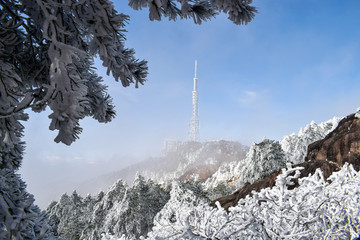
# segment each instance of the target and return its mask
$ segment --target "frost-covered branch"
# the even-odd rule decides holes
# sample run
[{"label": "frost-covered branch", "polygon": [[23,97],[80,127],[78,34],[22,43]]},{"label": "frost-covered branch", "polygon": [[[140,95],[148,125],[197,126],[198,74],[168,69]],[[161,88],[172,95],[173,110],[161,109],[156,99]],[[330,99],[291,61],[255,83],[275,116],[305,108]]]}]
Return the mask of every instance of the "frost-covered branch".
[{"label": "frost-covered branch", "polygon": [[140,10],[143,8],[149,8],[149,16],[150,20],[161,20],[162,16],[175,21],[179,17],[180,19],[187,18],[193,19],[195,24],[200,24],[204,21],[209,20],[222,12],[229,15],[230,20],[237,25],[249,23],[254,17],[257,12],[256,8],[250,5],[253,0],[129,0],[129,6],[136,10]]},{"label": "frost-covered branch", "polygon": [[123,86],[129,86],[132,82],[137,87],[145,82],[147,73],[146,61],[140,61],[134,57],[134,50],[125,48],[124,26],[129,17],[116,12],[111,2],[107,1],[90,0],[76,1],[28,0],[15,1],[1,0],[2,11],[0,13],[0,58],[8,69],[7,75],[15,76],[17,80],[17,86],[16,95],[6,92],[10,87],[7,82],[3,82],[5,93],[1,96],[9,96],[12,100],[12,106],[4,106],[0,112],[1,118],[7,118],[27,108],[31,108],[35,111],[43,111],[47,105],[54,112],[49,116],[51,120],[50,129],[60,131],[54,141],[70,144],[78,138],[81,131],[79,120],[89,115],[102,122],[109,122],[115,115],[111,97],[107,93],[101,79],[91,68],[94,56],[99,55],[104,64],[116,79],[121,81]]},{"label": "frost-covered branch", "polygon": [[[268,188],[240,200],[237,206],[229,208],[229,213],[220,207],[214,208],[209,207],[207,203],[200,201],[193,194],[191,204],[187,200],[189,192],[173,189],[171,194],[171,198],[160,213],[156,217],[155,225],[153,231],[149,233],[149,239],[165,238],[176,239],[173,234],[181,232],[183,237],[192,238],[199,236],[209,239],[236,239],[240,237],[244,239],[341,239],[352,239],[360,234],[360,211],[358,206],[360,187],[360,175],[351,166],[345,165],[341,171],[332,175],[329,179],[331,183],[325,181],[321,171],[317,170],[312,176],[298,179],[299,187],[290,190],[286,187],[292,183],[293,178],[299,177],[300,168],[293,168],[289,166],[276,178],[276,184],[272,189]],[[168,215],[176,209],[176,221],[169,221]]]}]

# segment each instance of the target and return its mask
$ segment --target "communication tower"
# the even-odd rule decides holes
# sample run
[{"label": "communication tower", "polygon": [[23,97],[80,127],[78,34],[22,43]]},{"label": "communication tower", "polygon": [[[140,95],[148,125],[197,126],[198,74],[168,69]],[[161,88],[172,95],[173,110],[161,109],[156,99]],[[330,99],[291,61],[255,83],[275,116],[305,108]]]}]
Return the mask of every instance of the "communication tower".
[{"label": "communication tower", "polygon": [[193,107],[192,112],[192,116],[190,122],[190,127],[189,136],[191,141],[196,141],[197,143],[200,139],[199,134],[199,127],[198,108],[198,101],[197,82],[198,81],[197,74],[197,60],[195,60],[195,76],[193,80],[194,80],[194,87],[192,93],[192,103]]}]

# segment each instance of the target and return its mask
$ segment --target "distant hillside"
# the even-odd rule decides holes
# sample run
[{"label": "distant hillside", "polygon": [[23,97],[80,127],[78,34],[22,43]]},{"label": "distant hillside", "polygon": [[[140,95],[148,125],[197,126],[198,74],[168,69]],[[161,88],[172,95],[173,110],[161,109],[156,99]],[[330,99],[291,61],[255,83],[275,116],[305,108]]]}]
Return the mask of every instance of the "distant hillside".
[{"label": "distant hillside", "polygon": [[163,157],[159,158],[153,166],[140,173],[147,178],[150,178],[161,183],[167,183],[175,179],[186,180],[192,180],[197,179],[201,181],[205,181],[208,178],[223,164],[244,159],[249,149],[249,147],[243,145],[238,142],[234,141],[218,140],[220,141],[192,142],[179,142],[169,149],[167,151]]},{"label": "distant hillside", "polygon": [[168,183],[175,179],[188,180],[198,179],[204,181],[219,169],[220,166],[227,163],[244,159],[250,147],[242,145],[238,142],[234,141],[218,140],[220,141],[193,142],[189,141],[183,142],[167,142],[163,156],[155,158],[150,158],[118,171],[103,175],[85,182],[76,187],[77,192],[82,195],[91,194],[96,194],[100,191],[106,189],[119,179],[121,179],[131,185],[137,172],[146,178],[150,178],[159,183]]},{"label": "distant hillside", "polygon": [[[336,127],[341,118],[335,117],[327,121],[319,124],[312,122],[301,129],[297,134],[293,133],[289,136],[285,136],[282,141],[278,142],[253,144],[249,153],[250,148],[235,141],[220,140],[216,141],[196,142],[187,141],[183,142],[179,141],[166,142],[163,156],[148,159],[117,171],[112,172],[84,182],[76,187],[77,192],[82,195],[95,194],[102,190],[105,190],[120,178],[131,185],[137,172],[147,179],[151,179],[159,183],[166,184],[177,179],[182,181],[189,180],[199,180],[205,183],[205,189],[215,188],[220,184],[230,185],[228,191],[234,190],[241,187],[246,182],[252,182],[266,174],[271,170],[278,170],[284,165],[278,164],[274,164],[274,169],[270,168],[266,172],[256,171],[256,175],[250,172],[256,168],[255,164],[253,169],[249,169],[249,164],[254,163],[254,158],[258,160],[259,165],[259,158],[273,158],[264,154],[275,154],[280,151],[284,154],[284,161],[297,164],[303,162],[307,151],[307,146],[312,143],[323,138]],[[253,156],[254,152],[261,153],[259,156]],[[283,150],[276,150],[279,146]]]}]

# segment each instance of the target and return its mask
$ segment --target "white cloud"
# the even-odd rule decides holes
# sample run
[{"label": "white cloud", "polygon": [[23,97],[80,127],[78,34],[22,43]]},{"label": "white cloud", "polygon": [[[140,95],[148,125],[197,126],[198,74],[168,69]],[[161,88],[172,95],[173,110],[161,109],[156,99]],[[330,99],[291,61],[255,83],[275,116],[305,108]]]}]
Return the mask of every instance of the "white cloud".
[{"label": "white cloud", "polygon": [[243,91],[240,96],[237,100],[241,105],[246,106],[251,106],[255,104],[259,99],[261,97],[259,92],[252,91],[248,90],[244,91]]},{"label": "white cloud", "polygon": [[258,95],[258,93],[253,91],[244,91],[244,94],[250,98],[253,99],[257,97]]}]

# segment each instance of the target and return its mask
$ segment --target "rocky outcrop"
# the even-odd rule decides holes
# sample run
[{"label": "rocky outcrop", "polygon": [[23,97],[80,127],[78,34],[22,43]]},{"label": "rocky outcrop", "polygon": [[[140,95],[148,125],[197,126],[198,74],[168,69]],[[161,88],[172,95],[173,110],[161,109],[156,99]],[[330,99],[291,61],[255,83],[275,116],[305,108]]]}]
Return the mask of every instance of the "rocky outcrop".
[{"label": "rocky outcrop", "polygon": [[[338,126],[323,139],[313,143],[308,146],[308,151],[304,162],[293,166],[305,167],[301,172],[300,178],[316,173],[315,172],[319,167],[322,171],[326,180],[334,171],[338,171],[347,162],[352,164],[355,170],[359,171],[360,167],[360,119],[355,116],[355,114],[351,114],[339,122]],[[247,184],[243,187],[232,194],[228,196],[222,197],[217,199],[212,202],[212,206],[215,206],[215,202],[217,201],[226,209],[237,204],[239,200],[251,194],[252,191],[260,191],[261,189],[274,186],[276,178],[281,172],[277,171],[263,178],[256,181],[252,184]],[[298,186],[296,178],[294,181],[294,185],[289,186],[289,190]]]},{"label": "rocky outcrop", "polygon": [[[216,199],[210,204],[215,207],[215,202],[219,201],[220,205],[228,211],[228,208],[237,204],[240,199],[244,198],[248,195],[251,195],[251,192],[254,191],[258,192],[262,189],[269,187],[271,188],[275,185],[276,177],[282,172],[280,170],[269,175],[252,183],[253,184],[247,183],[246,185],[230,195]],[[301,173],[300,178],[308,176],[310,174],[315,174],[316,169],[320,168],[323,172],[325,179],[329,177],[334,171],[341,170],[335,163],[324,160],[316,160],[314,161],[307,161],[293,166],[296,167],[304,167],[304,169],[300,171]],[[296,178],[294,181],[295,185],[288,186],[289,189],[292,189],[298,186]]]},{"label": "rocky outcrop", "polygon": [[355,170],[359,171],[360,161],[360,119],[354,116],[356,114],[352,114],[340,121],[340,122],[335,130],[330,133],[323,139],[319,141],[313,143],[308,146],[308,152],[305,161],[314,160],[327,160],[335,163],[339,166],[342,166],[346,162],[353,164]]}]

